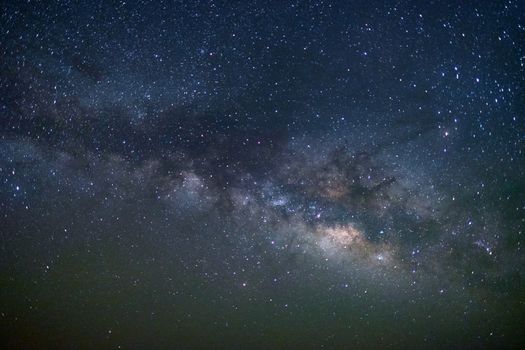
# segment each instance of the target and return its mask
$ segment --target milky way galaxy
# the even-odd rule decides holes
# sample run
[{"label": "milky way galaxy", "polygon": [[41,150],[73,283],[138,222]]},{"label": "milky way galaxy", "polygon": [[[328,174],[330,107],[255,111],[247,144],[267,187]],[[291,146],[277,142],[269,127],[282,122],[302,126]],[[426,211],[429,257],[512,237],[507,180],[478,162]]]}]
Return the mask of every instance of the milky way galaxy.
[{"label": "milky way galaxy", "polygon": [[525,233],[525,4],[521,1],[163,1],[112,1],[4,1],[0,6],[0,345],[7,349],[275,349],[516,349],[525,348],[525,255],[521,247]]}]

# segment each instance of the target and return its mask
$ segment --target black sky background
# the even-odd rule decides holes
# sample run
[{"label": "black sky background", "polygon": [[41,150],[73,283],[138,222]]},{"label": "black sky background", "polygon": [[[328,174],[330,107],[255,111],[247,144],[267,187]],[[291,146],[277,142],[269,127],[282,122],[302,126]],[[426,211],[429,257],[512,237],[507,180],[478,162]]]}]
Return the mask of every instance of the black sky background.
[{"label": "black sky background", "polygon": [[525,219],[524,105],[525,7],[523,1],[237,1],[55,1],[6,1],[1,4],[0,35],[0,337],[5,348],[190,348],[436,348],[522,348],[525,309],[523,240]]}]

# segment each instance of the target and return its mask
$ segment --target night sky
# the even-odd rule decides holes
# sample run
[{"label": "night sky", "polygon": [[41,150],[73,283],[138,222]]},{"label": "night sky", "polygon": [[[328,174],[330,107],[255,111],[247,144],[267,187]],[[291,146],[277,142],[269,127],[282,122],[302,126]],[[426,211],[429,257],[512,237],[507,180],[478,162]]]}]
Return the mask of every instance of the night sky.
[{"label": "night sky", "polygon": [[506,1],[48,1],[7,0],[0,4],[0,347],[10,349],[320,349],[524,349],[525,345],[525,1]]}]

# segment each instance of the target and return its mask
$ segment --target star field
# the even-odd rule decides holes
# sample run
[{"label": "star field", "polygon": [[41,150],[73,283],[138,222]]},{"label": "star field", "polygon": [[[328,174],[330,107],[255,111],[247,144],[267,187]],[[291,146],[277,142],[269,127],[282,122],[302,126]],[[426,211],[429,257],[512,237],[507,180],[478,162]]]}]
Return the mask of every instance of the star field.
[{"label": "star field", "polygon": [[108,348],[255,349],[435,349],[522,348],[525,323],[525,153],[525,4],[521,1],[161,1],[55,1],[6,1],[0,5],[0,344],[7,349]]}]

